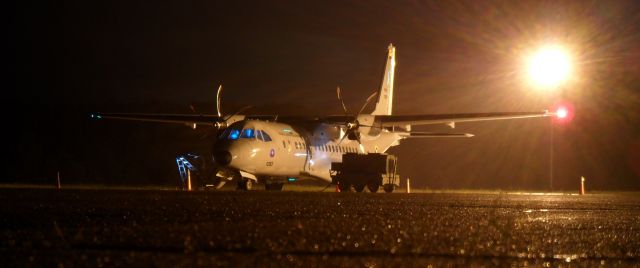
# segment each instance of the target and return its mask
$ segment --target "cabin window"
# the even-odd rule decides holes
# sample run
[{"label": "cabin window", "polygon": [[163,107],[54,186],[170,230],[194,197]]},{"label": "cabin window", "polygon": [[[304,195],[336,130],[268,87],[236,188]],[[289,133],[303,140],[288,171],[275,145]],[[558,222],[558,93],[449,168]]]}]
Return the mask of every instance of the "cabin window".
[{"label": "cabin window", "polygon": [[255,138],[255,133],[254,129],[244,129],[241,134],[241,138],[248,138],[252,139]]}]

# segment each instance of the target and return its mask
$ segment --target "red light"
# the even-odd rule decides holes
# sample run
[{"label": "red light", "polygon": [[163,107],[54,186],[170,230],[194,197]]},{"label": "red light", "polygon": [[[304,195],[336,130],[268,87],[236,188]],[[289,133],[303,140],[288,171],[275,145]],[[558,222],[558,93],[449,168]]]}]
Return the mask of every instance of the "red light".
[{"label": "red light", "polygon": [[574,112],[575,110],[572,104],[568,102],[564,101],[562,101],[553,106],[552,110],[555,112],[551,113],[554,115],[553,119],[556,123],[560,123],[562,124],[570,122],[574,118],[575,114]]},{"label": "red light", "polygon": [[568,109],[564,107],[561,107],[557,109],[556,114],[558,118],[563,119],[567,117],[568,115]]}]

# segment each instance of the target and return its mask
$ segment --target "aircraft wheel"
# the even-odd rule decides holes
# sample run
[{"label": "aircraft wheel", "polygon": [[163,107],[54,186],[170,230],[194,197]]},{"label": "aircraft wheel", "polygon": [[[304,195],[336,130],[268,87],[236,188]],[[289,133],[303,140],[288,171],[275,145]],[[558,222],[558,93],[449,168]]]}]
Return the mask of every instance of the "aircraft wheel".
[{"label": "aircraft wheel", "polygon": [[351,190],[351,184],[342,180],[343,181],[339,181],[338,186],[338,190],[339,188],[340,192],[350,192]]},{"label": "aircraft wheel", "polygon": [[253,185],[253,181],[250,179],[244,178],[238,181],[238,185],[237,189],[240,190],[251,190]]},{"label": "aircraft wheel", "polygon": [[395,188],[393,184],[387,184],[383,186],[384,190],[386,193],[390,193],[393,192],[394,188]]},{"label": "aircraft wheel", "polygon": [[364,188],[365,188],[365,184],[359,183],[358,184],[354,184],[354,188],[356,192],[363,192]]},{"label": "aircraft wheel", "polygon": [[375,182],[371,182],[367,184],[367,187],[370,192],[375,193],[379,190],[380,184]]},{"label": "aircraft wheel", "polygon": [[268,183],[266,184],[265,185],[265,190],[270,191],[282,191],[284,183]]}]

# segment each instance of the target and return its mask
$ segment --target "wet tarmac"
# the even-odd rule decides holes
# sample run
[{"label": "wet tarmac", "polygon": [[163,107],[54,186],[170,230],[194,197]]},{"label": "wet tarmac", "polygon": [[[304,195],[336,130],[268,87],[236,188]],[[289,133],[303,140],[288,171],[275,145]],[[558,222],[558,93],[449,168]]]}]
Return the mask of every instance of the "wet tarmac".
[{"label": "wet tarmac", "polygon": [[478,266],[640,266],[640,195],[636,193],[593,194],[584,196],[566,195],[463,194],[456,193],[398,194],[287,192],[192,192],[129,190],[0,189],[0,254],[5,266],[151,266],[174,267],[213,266],[306,266],[353,266],[357,267],[453,265]]}]

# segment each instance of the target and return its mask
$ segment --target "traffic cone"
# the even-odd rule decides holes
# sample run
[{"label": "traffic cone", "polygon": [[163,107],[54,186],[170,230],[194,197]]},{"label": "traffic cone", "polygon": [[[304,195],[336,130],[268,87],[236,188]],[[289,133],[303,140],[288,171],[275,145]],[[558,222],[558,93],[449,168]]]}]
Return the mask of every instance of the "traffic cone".
[{"label": "traffic cone", "polygon": [[57,175],[57,189],[61,189],[61,184],[60,173],[58,170]]}]

